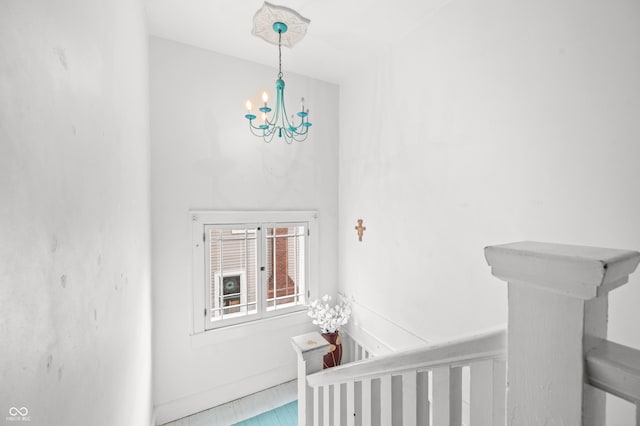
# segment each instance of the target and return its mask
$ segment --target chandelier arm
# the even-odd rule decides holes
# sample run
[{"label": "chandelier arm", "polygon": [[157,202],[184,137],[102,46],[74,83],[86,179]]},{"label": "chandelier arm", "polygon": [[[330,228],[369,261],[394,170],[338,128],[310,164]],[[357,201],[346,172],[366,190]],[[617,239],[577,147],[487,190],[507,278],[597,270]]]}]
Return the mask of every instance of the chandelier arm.
[{"label": "chandelier arm", "polygon": [[[257,128],[253,126],[250,126],[250,130],[253,135],[257,137],[261,137],[264,135],[260,133],[255,131],[256,130],[265,130],[263,129]],[[264,133],[263,131],[262,133]]]},{"label": "chandelier arm", "polygon": [[295,137],[295,136],[291,138],[292,140],[293,141],[298,142],[302,142],[306,140],[307,138],[306,136],[302,137]]},{"label": "chandelier arm", "polygon": [[295,132],[301,133],[305,130],[303,128],[301,132],[298,132],[298,129],[300,129],[304,127],[303,124],[304,123],[303,118],[302,120],[298,126],[291,126],[297,131]]},{"label": "chandelier arm", "polygon": [[[269,126],[270,127],[272,127],[275,123],[276,122],[271,120],[267,117],[265,117],[265,124]],[[273,120],[273,116],[272,114],[272,118]]]},{"label": "chandelier arm", "polygon": [[277,128],[272,126],[265,129],[264,128],[263,134],[266,136],[272,136]]},{"label": "chandelier arm", "polygon": [[307,133],[307,128],[303,126],[299,125],[301,126],[293,127],[290,129],[297,135],[303,135]]},{"label": "chandelier arm", "polygon": [[265,143],[269,143],[273,140],[275,132],[272,131],[268,133],[265,133],[262,137]]},{"label": "chandelier arm", "polygon": [[299,142],[306,140],[307,136],[308,136],[308,132],[304,131],[306,132],[301,133],[297,133],[295,140]]},{"label": "chandelier arm", "polygon": [[300,132],[289,130],[287,130],[285,134],[288,138],[287,143],[289,143],[289,145],[292,141],[301,142],[302,142],[307,139],[307,135],[306,128],[304,132]]},{"label": "chandelier arm", "polygon": [[263,128],[259,126],[255,126],[250,120],[249,125],[250,123],[250,128],[257,130],[263,130]]},{"label": "chandelier arm", "polygon": [[289,131],[285,129],[284,133],[284,137],[285,141],[287,144],[291,144],[293,141],[293,134]]}]

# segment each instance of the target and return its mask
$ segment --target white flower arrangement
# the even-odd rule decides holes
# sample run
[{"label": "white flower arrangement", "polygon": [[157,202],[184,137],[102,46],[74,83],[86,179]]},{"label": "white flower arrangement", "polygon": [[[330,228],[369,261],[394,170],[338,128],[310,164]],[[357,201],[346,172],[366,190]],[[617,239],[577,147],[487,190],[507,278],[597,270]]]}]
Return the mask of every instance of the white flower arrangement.
[{"label": "white flower arrangement", "polygon": [[319,326],[323,334],[324,333],[333,333],[339,331],[341,326],[347,324],[351,314],[350,304],[346,299],[332,307],[328,304],[331,300],[331,296],[326,294],[319,300],[312,300],[308,307],[308,316],[314,319],[312,323]]}]

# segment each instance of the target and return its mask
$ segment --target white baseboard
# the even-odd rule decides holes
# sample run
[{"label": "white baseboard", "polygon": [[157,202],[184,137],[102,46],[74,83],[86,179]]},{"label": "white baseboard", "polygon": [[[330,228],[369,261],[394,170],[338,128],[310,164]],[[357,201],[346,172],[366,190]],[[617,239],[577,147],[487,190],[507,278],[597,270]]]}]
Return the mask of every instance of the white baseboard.
[{"label": "white baseboard", "polygon": [[199,393],[164,403],[156,404],[154,411],[155,425],[161,425],[208,409],[240,398],[297,378],[296,364],[292,364],[273,369],[259,375],[244,378],[236,382],[223,384]]}]

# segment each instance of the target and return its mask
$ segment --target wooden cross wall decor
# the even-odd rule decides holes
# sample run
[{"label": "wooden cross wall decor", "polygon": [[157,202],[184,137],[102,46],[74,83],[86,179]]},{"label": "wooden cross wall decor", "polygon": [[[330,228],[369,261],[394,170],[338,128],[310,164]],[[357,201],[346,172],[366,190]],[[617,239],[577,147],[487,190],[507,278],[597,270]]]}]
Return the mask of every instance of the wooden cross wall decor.
[{"label": "wooden cross wall decor", "polygon": [[366,227],[362,226],[363,222],[362,218],[357,220],[358,225],[356,227],[355,225],[355,230],[357,230],[358,236],[360,242],[362,241],[363,233],[366,229]]}]

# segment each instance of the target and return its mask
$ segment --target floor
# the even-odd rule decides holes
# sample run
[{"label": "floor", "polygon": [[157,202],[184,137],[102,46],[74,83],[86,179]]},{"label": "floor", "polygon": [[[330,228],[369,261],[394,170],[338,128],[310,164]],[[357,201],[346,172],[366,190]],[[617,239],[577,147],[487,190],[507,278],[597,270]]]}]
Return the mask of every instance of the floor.
[{"label": "floor", "polygon": [[255,417],[237,423],[233,426],[298,426],[298,401],[294,401],[285,405],[261,414]]},{"label": "floor", "polygon": [[246,420],[287,404],[297,399],[297,380],[288,382],[222,405],[195,414],[166,424],[163,426],[229,426],[242,421]]}]

